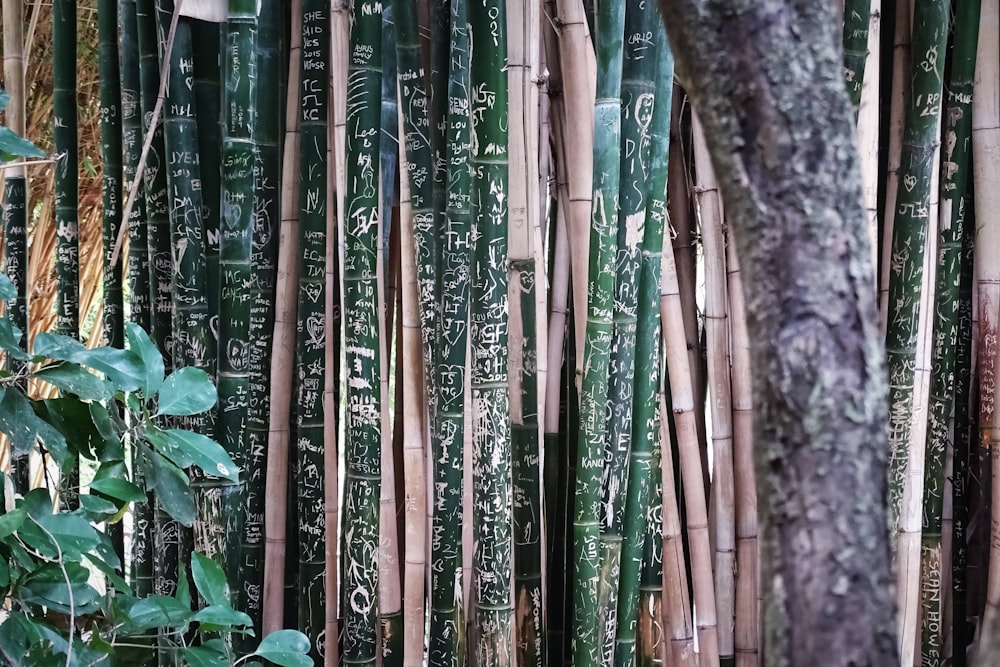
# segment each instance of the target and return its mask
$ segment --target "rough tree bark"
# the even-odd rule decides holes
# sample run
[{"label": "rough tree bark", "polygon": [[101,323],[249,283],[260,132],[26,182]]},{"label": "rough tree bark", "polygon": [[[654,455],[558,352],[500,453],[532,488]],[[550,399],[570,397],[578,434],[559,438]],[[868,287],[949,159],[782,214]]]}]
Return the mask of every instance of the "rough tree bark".
[{"label": "rough tree bark", "polygon": [[743,269],[754,381],[756,461],[762,532],[766,665],[898,665],[886,503],[887,487],[886,376],[878,326],[857,156],[852,134],[853,114],[843,85],[839,37],[830,4],[808,0],[661,0],[660,4],[676,57],[677,71],[703,123]]}]

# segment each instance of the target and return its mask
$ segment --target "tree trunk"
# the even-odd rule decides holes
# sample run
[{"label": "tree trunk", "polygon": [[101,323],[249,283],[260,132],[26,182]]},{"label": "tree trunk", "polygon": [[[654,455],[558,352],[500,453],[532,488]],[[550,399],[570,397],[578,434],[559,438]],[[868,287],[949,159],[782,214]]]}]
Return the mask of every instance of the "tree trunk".
[{"label": "tree trunk", "polygon": [[681,78],[703,123],[744,272],[755,399],[759,401],[755,435],[762,532],[766,665],[887,665],[897,663],[886,511],[886,382],[871,284],[873,274],[862,207],[851,110],[843,85],[841,63],[828,6],[804,0],[771,0],[752,4],[680,0],[661,3]]}]

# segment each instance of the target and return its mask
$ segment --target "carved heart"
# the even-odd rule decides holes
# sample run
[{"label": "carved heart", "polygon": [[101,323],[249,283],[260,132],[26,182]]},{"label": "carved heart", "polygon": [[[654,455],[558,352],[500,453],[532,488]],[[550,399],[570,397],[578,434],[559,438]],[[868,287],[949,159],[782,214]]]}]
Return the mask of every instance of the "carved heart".
[{"label": "carved heart", "polygon": [[916,176],[910,175],[906,175],[903,180],[904,186],[908,192],[912,191],[916,184],[917,180]]},{"label": "carved heart", "polygon": [[318,299],[320,296],[322,289],[322,283],[310,283],[303,287],[306,296],[314,303],[318,303]]}]

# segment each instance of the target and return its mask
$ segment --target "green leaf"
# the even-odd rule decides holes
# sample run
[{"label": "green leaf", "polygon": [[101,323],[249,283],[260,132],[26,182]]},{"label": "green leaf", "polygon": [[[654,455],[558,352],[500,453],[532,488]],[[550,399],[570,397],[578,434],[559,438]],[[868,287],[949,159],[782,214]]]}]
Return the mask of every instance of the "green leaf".
[{"label": "green leaf", "polygon": [[182,416],[193,415],[210,410],[214,407],[218,399],[217,391],[206,372],[194,367],[184,367],[170,374],[164,381],[159,391],[157,415],[169,415]]},{"label": "green leaf", "polygon": [[28,400],[21,392],[15,389],[0,389],[0,432],[6,433],[10,438],[15,454],[24,454],[32,451],[36,439],[41,440],[60,466],[65,468],[70,462],[70,453],[64,436],[36,414]]},{"label": "green leaf", "polygon": [[[74,613],[78,615],[96,612],[100,609],[101,595],[87,583],[90,572],[78,563],[66,562],[61,569],[57,563],[46,563],[27,575],[15,593],[23,603],[40,605],[61,613]],[[70,579],[67,587],[66,577]]]},{"label": "green leaf", "polygon": [[252,655],[261,657],[283,667],[313,667],[313,659],[308,656],[310,645],[309,639],[302,633],[295,630],[279,630],[270,634],[263,639],[257,649]]},{"label": "green leaf", "polygon": [[102,534],[86,519],[81,515],[74,512],[60,512],[37,518],[33,518],[58,544],[65,559],[78,560],[85,554],[98,547]]},{"label": "green leaf", "polygon": [[13,358],[22,361],[29,361],[32,357],[21,348],[21,341],[24,333],[7,318],[0,318],[0,348]]},{"label": "green leaf", "polygon": [[91,418],[100,436],[102,444],[97,452],[97,458],[101,463],[123,462],[125,457],[124,446],[115,419],[121,424],[121,420],[117,413],[119,407],[117,403],[111,403],[116,413],[111,413],[103,403],[91,402],[90,407]]},{"label": "green leaf", "polygon": [[156,452],[150,452],[145,459],[145,469],[147,490],[155,490],[162,508],[174,519],[183,525],[189,527],[193,525],[196,513],[192,492],[189,486],[189,481],[184,472],[168,459]]},{"label": "green leaf", "polygon": [[179,429],[150,429],[146,434],[147,439],[156,447],[159,452],[171,460],[180,468],[186,468],[192,465],[196,465],[209,475],[225,478],[233,482],[239,482],[239,471],[232,459],[218,443],[204,435],[190,431]]},{"label": "green leaf", "polygon": [[19,530],[25,519],[27,514],[23,506],[14,508],[12,511],[0,514],[0,539],[4,538]]},{"label": "green leaf", "polygon": [[10,156],[43,158],[47,154],[30,141],[18,135],[8,128],[0,125],[0,151]]},{"label": "green leaf", "polygon": [[[17,291],[16,287],[7,275],[3,273],[0,273],[0,300],[14,300],[17,296]],[[6,93],[0,91],[0,96]],[[0,110],[2,110],[2,106],[0,106]]]},{"label": "green leaf", "polygon": [[91,490],[98,492],[104,496],[115,500],[122,503],[146,501],[146,494],[135,484],[125,479],[111,477],[103,478],[95,477],[91,484]]},{"label": "green leaf", "polygon": [[33,376],[55,386],[65,394],[72,394],[86,400],[106,400],[112,397],[114,392],[113,388],[109,382],[77,364],[69,362],[62,362],[57,365],[37,371]]},{"label": "green leaf", "polygon": [[217,605],[229,607],[230,603],[226,575],[221,566],[210,558],[199,552],[193,552],[191,565],[193,578],[197,588],[209,605]]},{"label": "green leaf", "polygon": [[192,608],[192,602],[187,573],[187,569],[184,565],[180,565],[180,576],[178,577],[177,586],[174,597],[181,604],[189,608]]},{"label": "green leaf", "polygon": [[103,444],[103,440],[94,423],[91,414],[90,405],[73,396],[66,396],[60,398],[43,400],[35,403],[36,407],[44,407],[43,417],[65,437],[69,446],[70,455],[76,453],[92,460],[96,458],[96,450]]},{"label": "green leaf", "polygon": [[225,631],[229,631],[231,628],[252,625],[252,620],[247,614],[235,610],[227,603],[224,605],[212,605],[201,610],[194,616],[193,620],[203,623],[219,626]]},{"label": "green leaf", "polygon": [[130,609],[128,626],[131,631],[138,632],[157,627],[178,627],[186,625],[191,621],[193,613],[189,606],[184,605],[173,597],[158,595],[151,595],[136,602]]},{"label": "green leaf", "polygon": [[142,359],[132,351],[103,347],[88,349],[80,342],[70,337],[42,332],[35,337],[33,352],[37,356],[58,360],[74,362],[100,372],[121,391],[130,392],[139,388],[145,375]]},{"label": "green leaf", "polygon": [[9,93],[4,90],[0,90],[0,111],[2,111],[6,108],[10,101],[11,97]]},{"label": "green leaf", "polygon": [[115,568],[109,565],[103,559],[95,557],[91,554],[87,559],[95,568],[107,577],[109,582],[115,587],[119,594],[125,594],[129,593],[131,589],[127,582],[121,576]]},{"label": "green leaf", "polygon": [[81,508],[86,514],[89,520],[100,523],[117,513],[118,507],[112,502],[96,495],[88,494],[80,494],[79,499]]},{"label": "green leaf", "polygon": [[183,652],[184,658],[190,667],[226,667],[231,664],[226,653],[220,649],[203,645],[199,647],[184,648]]},{"label": "green leaf", "polygon": [[126,328],[126,336],[130,350],[138,355],[141,360],[144,371],[143,381],[141,387],[144,397],[150,398],[158,391],[163,382],[165,371],[163,356],[152,341],[147,333],[138,325],[134,323],[127,323]]}]

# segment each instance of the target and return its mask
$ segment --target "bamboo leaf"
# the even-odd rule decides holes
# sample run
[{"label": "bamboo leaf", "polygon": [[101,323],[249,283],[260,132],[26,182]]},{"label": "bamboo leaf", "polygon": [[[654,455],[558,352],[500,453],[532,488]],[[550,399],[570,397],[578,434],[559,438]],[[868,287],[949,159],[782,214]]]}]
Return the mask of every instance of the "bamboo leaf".
[{"label": "bamboo leaf", "polygon": [[30,141],[18,135],[6,127],[0,126],[0,155],[1,153],[4,161],[9,161],[13,158],[18,157],[30,157],[43,158],[47,154]]},{"label": "bamboo leaf", "polygon": [[283,667],[312,667],[313,661],[308,655],[310,644],[308,638],[300,632],[293,630],[280,630],[270,634],[263,639],[257,649],[252,655],[261,657]]},{"label": "bamboo leaf", "polygon": [[192,465],[196,465],[210,475],[227,479],[233,482],[239,482],[239,470],[230,457],[218,443],[204,435],[189,431],[177,429],[152,429],[145,434],[161,454],[172,461],[180,468],[186,468]]},{"label": "bamboo leaf", "polygon": [[130,350],[134,352],[140,357],[145,372],[142,387],[144,396],[151,397],[159,390],[163,382],[165,371],[162,355],[145,331],[138,324],[130,323],[126,327],[126,336]]},{"label": "bamboo leaf", "polygon": [[221,567],[215,561],[201,553],[195,551],[192,555],[192,573],[196,587],[208,603],[213,606],[230,607],[226,574]]},{"label": "bamboo leaf", "polygon": [[81,399],[102,401],[111,398],[114,392],[110,383],[78,365],[70,362],[64,362],[34,373],[34,377],[42,380],[56,387],[65,394],[73,394]]},{"label": "bamboo leaf", "polygon": [[218,394],[207,373],[199,368],[191,367],[185,367],[174,372],[165,379],[159,391],[157,416],[165,415],[184,416],[197,414],[213,409],[218,399]]}]

